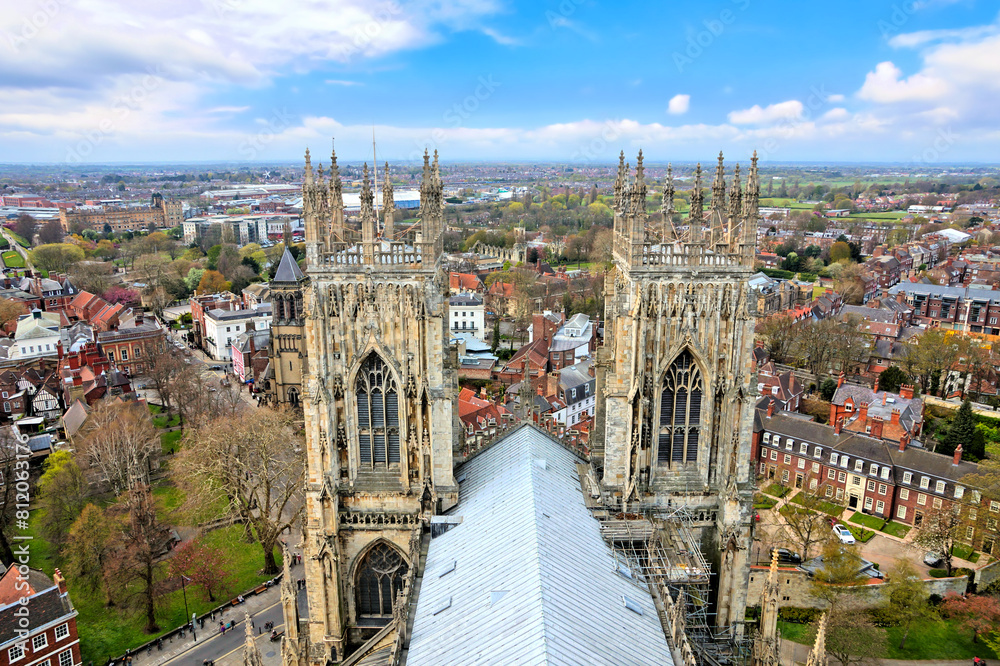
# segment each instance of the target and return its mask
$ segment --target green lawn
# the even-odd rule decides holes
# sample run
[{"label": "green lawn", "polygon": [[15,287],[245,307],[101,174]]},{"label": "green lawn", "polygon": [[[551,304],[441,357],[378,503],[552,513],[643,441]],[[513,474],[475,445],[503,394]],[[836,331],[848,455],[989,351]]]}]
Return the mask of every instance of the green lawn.
[{"label": "green lawn", "polygon": [[899,538],[903,538],[907,535],[911,528],[911,527],[903,524],[890,521],[885,524],[885,526],[880,530],[885,533]]},{"label": "green lawn", "polygon": [[844,524],[854,536],[857,541],[864,543],[866,543],[872,539],[875,535],[875,531],[861,527],[849,524]]},{"label": "green lawn", "polygon": [[777,483],[772,483],[762,491],[774,497],[781,498],[788,494],[790,492],[790,488],[785,487]]},{"label": "green lawn", "polygon": [[[950,620],[932,620],[913,624],[910,629],[905,645],[905,649],[898,649],[904,631],[899,627],[885,628],[889,651],[882,658],[916,660],[944,660],[971,659],[976,656],[983,658],[995,658],[994,653],[981,642],[973,643],[970,632],[962,628],[958,622]],[[778,626],[782,638],[802,644],[811,645],[814,635],[811,625],[779,622]]]},{"label": "green lawn", "polygon": [[[811,507],[819,511],[838,518],[843,512],[843,507],[834,503],[816,498],[815,501],[811,500]],[[804,492],[800,492],[790,499],[789,501],[803,506],[808,495]]]},{"label": "green lawn", "polygon": [[180,423],[180,416],[176,414],[172,415],[164,414],[159,414],[161,415],[154,416],[152,420],[155,427],[160,429],[178,426]]},{"label": "green lawn", "polygon": [[872,516],[866,515],[860,512],[855,512],[848,520],[853,523],[855,523],[874,530],[881,530],[885,522],[883,519]]},{"label": "green lawn", "polygon": [[955,544],[952,549],[952,555],[973,563],[977,562],[979,558],[979,553],[974,552],[971,547],[965,544]]},{"label": "green lawn", "polygon": [[777,502],[775,499],[760,493],[756,493],[754,499],[753,508],[760,510],[768,510],[774,507]]},{"label": "green lawn", "polygon": [[18,252],[11,250],[2,252],[2,257],[4,265],[9,268],[24,268],[25,264],[24,260]]},{"label": "green lawn", "polygon": [[[84,662],[107,663],[109,657],[122,655],[127,648],[135,648],[156,636],[143,633],[144,620],[139,615],[106,606],[101,592],[88,590],[69,581],[69,590],[73,603],[79,614],[77,621]],[[258,544],[245,542],[243,526],[235,525],[202,535],[202,542],[222,551],[221,561],[225,562],[232,581],[228,589],[211,603],[199,588],[187,589],[189,612],[204,613],[239,593],[255,587],[269,578],[258,573],[263,567],[263,551]],[[54,547],[41,535],[38,526],[41,512],[35,509],[30,515],[28,533],[34,538],[30,541],[31,567],[40,569],[50,576],[58,564]],[[158,517],[172,524],[191,524],[183,511],[184,493],[170,484],[163,484],[153,489]],[[158,600],[156,615],[163,633],[178,626],[187,619],[182,592],[177,590],[161,596]],[[277,557],[280,566],[280,551]]]},{"label": "green lawn", "polygon": [[174,430],[176,431],[165,432],[160,435],[161,441],[161,452],[165,455],[178,451],[180,448],[180,440],[183,436],[183,431],[179,430]]},{"label": "green lawn", "polygon": [[7,237],[0,236],[0,249],[4,249],[9,247],[10,245],[9,241],[5,238]]},{"label": "green lawn", "polygon": [[7,230],[7,234],[16,242],[20,245],[25,248],[30,248],[30,243],[21,236],[10,230]]}]

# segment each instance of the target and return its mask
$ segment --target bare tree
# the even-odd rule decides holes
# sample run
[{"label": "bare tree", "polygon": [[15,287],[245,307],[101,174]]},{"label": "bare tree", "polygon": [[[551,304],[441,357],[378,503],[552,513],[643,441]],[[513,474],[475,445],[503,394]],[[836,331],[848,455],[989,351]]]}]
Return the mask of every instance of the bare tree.
[{"label": "bare tree", "polygon": [[148,412],[142,404],[107,400],[96,403],[85,423],[79,451],[84,465],[94,471],[100,482],[106,484],[115,495],[148,484],[151,466],[160,446],[160,442]]},{"label": "bare tree", "polygon": [[163,407],[168,411],[175,409],[175,382],[180,375],[185,372],[188,368],[179,354],[163,353],[162,342],[146,341],[142,347],[142,357],[149,361],[146,365],[145,373],[149,386],[155,390]]},{"label": "bare tree", "polygon": [[759,321],[756,327],[757,336],[763,340],[769,355],[775,362],[782,363],[787,361],[801,327],[796,325],[791,317],[781,314],[776,314]]},{"label": "bare tree", "polygon": [[149,485],[139,485],[130,490],[126,501],[128,516],[114,542],[108,561],[112,581],[121,600],[141,612],[145,619],[145,631],[150,634],[159,630],[155,615],[155,607],[161,570],[159,560],[167,545],[167,530],[158,522]]},{"label": "bare tree", "polygon": [[800,547],[803,559],[808,559],[813,548],[816,544],[829,539],[830,535],[828,515],[818,510],[823,500],[816,496],[804,490],[800,493],[801,503],[788,502],[781,510],[781,514],[784,519],[784,530],[786,538]]},{"label": "bare tree", "polygon": [[301,492],[304,480],[304,459],[302,437],[293,430],[294,415],[291,411],[260,408],[238,416],[217,418],[189,432],[188,439],[193,445],[183,447],[176,468],[198,502],[225,501],[229,514],[246,522],[264,551],[265,573],[272,574],[277,572],[274,550],[281,532],[289,527],[301,509]]}]

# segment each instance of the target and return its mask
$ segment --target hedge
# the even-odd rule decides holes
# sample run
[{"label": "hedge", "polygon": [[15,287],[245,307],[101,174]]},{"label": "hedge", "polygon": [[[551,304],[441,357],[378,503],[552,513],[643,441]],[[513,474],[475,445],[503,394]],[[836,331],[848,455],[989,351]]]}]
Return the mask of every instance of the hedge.
[{"label": "hedge", "polygon": [[819,609],[809,608],[779,607],[779,620],[786,622],[801,624],[809,624],[815,621],[823,611]]}]

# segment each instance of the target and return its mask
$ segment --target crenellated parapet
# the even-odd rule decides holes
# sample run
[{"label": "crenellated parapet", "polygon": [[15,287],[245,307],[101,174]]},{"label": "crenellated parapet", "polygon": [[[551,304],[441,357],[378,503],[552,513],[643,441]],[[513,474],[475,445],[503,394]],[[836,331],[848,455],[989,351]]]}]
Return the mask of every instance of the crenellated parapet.
[{"label": "crenellated parapet", "polygon": [[753,156],[745,190],[741,182],[739,164],[735,167],[727,193],[725,166],[721,152],[712,184],[709,212],[705,214],[701,164],[696,167],[694,183],[690,196],[690,211],[687,220],[679,219],[674,204],[675,189],[672,166],[668,166],[658,224],[651,225],[646,207],[647,188],[644,175],[643,158],[641,150],[637,159],[634,180],[622,152],[614,188],[613,210],[615,215],[613,252],[618,266],[627,271],[678,272],[696,268],[733,270],[738,273],[751,272],[754,264],[758,215],[759,189],[756,152]]},{"label": "crenellated parapet", "polygon": [[308,149],[305,156],[305,174],[303,182],[303,210],[308,273],[327,272],[388,271],[392,273],[403,271],[435,272],[443,249],[444,213],[443,185],[436,150],[431,163],[430,155],[425,152],[421,189],[420,223],[414,242],[397,239],[393,223],[394,205],[389,165],[385,165],[382,220],[375,208],[374,181],[369,176],[367,162],[364,167],[361,195],[360,235],[345,224],[343,189],[335,152],[331,156],[329,173],[326,177],[321,166],[314,171]]}]

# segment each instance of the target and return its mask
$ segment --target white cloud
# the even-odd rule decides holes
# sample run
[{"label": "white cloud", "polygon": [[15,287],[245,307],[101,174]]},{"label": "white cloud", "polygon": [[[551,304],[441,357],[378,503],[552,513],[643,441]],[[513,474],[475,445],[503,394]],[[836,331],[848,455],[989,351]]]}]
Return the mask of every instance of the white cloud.
[{"label": "white cloud", "polygon": [[481,28],[481,32],[489,37],[499,44],[506,46],[514,46],[519,45],[519,41],[515,38],[502,34],[492,28],[486,27]]},{"label": "white cloud", "polygon": [[344,80],[332,79],[328,79],[324,81],[327,85],[344,86],[350,87],[353,86],[360,86],[364,84],[358,81]]},{"label": "white cloud", "polygon": [[681,115],[685,113],[689,110],[690,100],[690,95],[686,94],[677,94],[669,100],[667,112],[672,115]]},{"label": "white cloud", "polygon": [[827,102],[833,103],[837,103],[841,102],[845,100],[845,95],[841,94],[830,94],[826,99]]},{"label": "white cloud", "polygon": [[802,117],[804,106],[799,100],[789,100],[784,102],[773,104],[763,107],[755,105],[751,108],[729,112],[728,118],[731,123],[738,125],[763,125],[781,121],[794,120]]},{"label": "white cloud", "polygon": [[850,117],[850,113],[844,108],[839,107],[831,109],[823,114],[820,118],[821,121],[840,121]]},{"label": "white cloud", "polygon": [[903,72],[891,62],[887,61],[878,64],[873,72],[869,72],[862,87],[857,94],[859,98],[882,104],[906,102],[921,102],[941,100],[950,93],[948,84],[943,80],[933,75],[918,72],[907,78],[901,78]]}]

